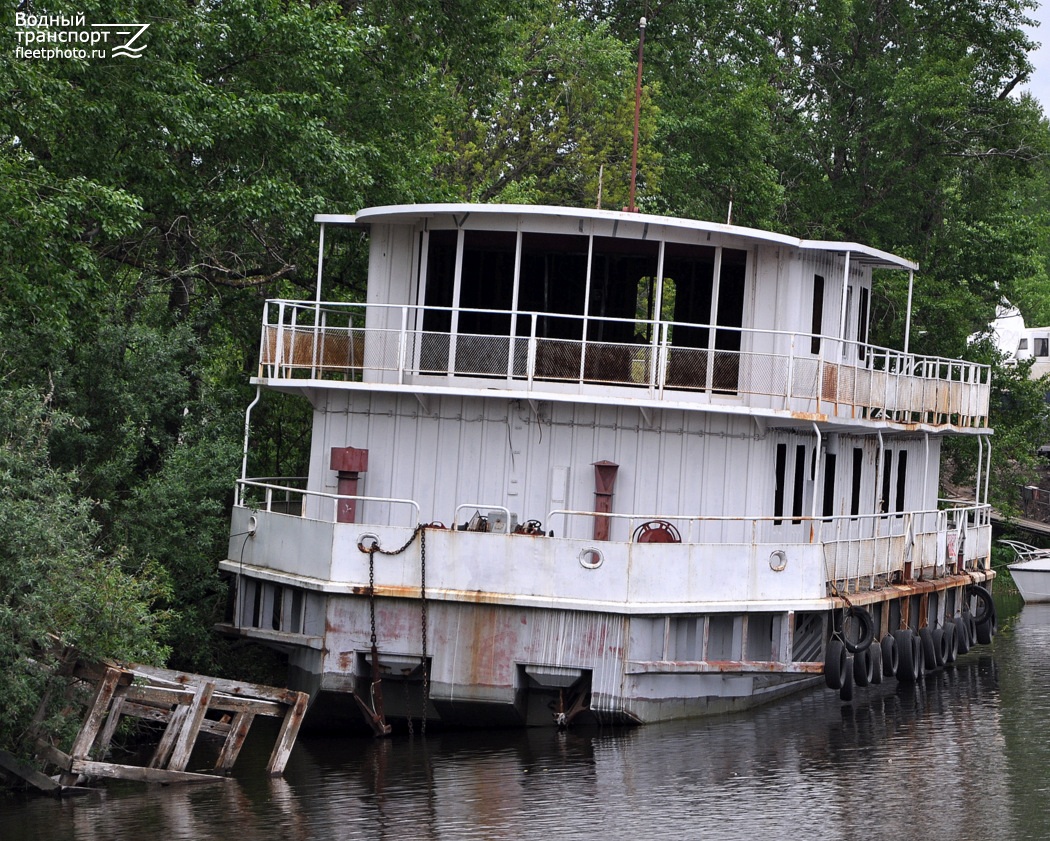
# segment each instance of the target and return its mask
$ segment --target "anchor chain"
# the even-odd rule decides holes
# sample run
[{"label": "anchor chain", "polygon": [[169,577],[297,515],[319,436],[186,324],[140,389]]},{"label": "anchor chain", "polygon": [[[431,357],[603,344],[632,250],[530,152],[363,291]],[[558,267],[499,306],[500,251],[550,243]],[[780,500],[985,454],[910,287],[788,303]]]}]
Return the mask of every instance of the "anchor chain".
[{"label": "anchor chain", "polygon": [[[375,610],[375,567],[374,558],[376,553],[391,556],[400,554],[407,550],[418,536],[420,540],[421,568],[421,624],[422,652],[421,656],[422,686],[421,732],[425,735],[427,719],[426,705],[429,693],[429,670],[427,664],[427,626],[428,620],[426,591],[425,524],[419,524],[405,544],[395,550],[383,550],[375,539],[368,547],[358,542],[358,549],[369,556],[369,606],[372,682],[370,689],[370,708],[355,694],[354,696],[377,736],[385,736],[391,732],[391,727],[386,723],[382,695],[381,679],[379,667]],[[406,704],[406,715],[409,732],[413,732],[412,718]]]},{"label": "anchor chain", "polygon": [[422,689],[421,734],[426,735],[427,715],[427,703],[429,695],[429,670],[427,660],[428,611],[426,589],[426,560],[425,529],[420,531],[421,583],[421,651]]}]

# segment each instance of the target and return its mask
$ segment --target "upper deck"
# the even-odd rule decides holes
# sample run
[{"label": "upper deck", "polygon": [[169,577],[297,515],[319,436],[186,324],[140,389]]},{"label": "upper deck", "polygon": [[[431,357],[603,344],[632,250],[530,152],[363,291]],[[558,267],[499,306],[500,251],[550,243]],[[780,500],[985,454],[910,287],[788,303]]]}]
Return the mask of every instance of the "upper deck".
[{"label": "upper deck", "polygon": [[937,431],[988,432],[989,374],[988,366],[873,346],[867,341],[873,269],[914,270],[916,266],[903,258],[853,243],[812,242],[736,226],[608,211],[481,205],[418,205],[364,210],[355,216],[318,216],[324,225],[367,225],[371,234],[367,304],[321,303],[320,279],[316,302],[269,301],[265,310],[258,381],[275,386],[411,391],[417,394],[494,394],[514,398],[648,405],[747,414],[789,423],[821,421],[876,428],[924,428]]}]

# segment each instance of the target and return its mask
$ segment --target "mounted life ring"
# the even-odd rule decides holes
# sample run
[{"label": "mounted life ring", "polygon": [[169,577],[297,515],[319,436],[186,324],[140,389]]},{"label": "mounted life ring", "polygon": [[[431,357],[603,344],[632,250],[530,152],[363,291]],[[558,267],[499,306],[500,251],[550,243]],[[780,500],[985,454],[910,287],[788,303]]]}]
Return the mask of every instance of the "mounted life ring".
[{"label": "mounted life ring", "polygon": [[660,520],[654,520],[643,523],[635,529],[632,539],[637,543],[681,543],[680,533],[674,525],[666,521]]},{"label": "mounted life ring", "polygon": [[[844,645],[847,651],[854,654],[866,650],[872,643],[874,636],[874,623],[871,614],[863,607],[849,605],[844,612],[840,630]],[[859,630],[854,640],[853,635],[846,632],[847,619],[856,620]]]}]

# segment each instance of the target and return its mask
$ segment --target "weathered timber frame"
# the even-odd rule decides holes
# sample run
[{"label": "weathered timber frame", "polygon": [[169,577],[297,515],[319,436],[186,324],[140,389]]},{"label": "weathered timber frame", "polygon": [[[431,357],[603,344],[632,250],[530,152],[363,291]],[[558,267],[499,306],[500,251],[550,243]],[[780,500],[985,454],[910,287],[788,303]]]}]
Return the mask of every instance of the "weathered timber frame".
[{"label": "weathered timber frame", "polygon": [[[39,758],[59,769],[58,787],[74,787],[81,776],[115,778],[155,783],[218,782],[231,772],[256,715],[284,719],[266,769],[271,777],[283,774],[309,701],[308,693],[140,665],[74,663],[70,671],[72,677],[95,687],[77,736],[68,754],[42,738],[37,741]],[[129,716],[166,724],[165,731],[147,766],[104,762],[121,716]],[[189,772],[186,768],[200,732],[225,739],[212,773]],[[209,712],[221,713],[219,718],[207,718]]]}]

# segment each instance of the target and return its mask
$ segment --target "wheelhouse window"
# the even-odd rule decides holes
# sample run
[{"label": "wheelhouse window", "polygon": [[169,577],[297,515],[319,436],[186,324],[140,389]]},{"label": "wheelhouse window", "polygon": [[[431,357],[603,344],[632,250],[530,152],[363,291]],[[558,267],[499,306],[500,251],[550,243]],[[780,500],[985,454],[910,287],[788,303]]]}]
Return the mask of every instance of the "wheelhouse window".
[{"label": "wheelhouse window", "polygon": [[[425,307],[418,353],[420,373],[515,377],[531,375],[541,379],[651,385],[661,378],[666,387],[736,392],[748,256],[747,251],[642,239],[558,233],[438,229],[423,233],[422,303]],[[656,352],[664,341],[670,347],[667,355]]]}]

